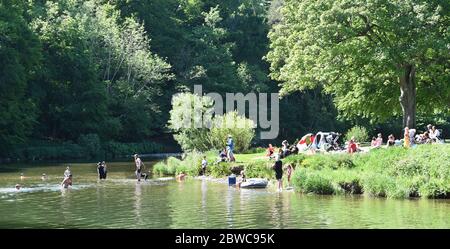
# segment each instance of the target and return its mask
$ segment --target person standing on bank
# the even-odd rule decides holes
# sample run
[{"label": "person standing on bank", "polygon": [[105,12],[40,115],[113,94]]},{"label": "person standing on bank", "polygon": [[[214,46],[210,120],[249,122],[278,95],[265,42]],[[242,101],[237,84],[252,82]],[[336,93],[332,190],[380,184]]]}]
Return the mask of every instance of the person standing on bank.
[{"label": "person standing on bank", "polygon": [[207,163],[206,156],[204,156],[202,162],[201,161],[202,171],[202,175],[204,176],[206,175],[206,171]]},{"label": "person standing on bank", "polygon": [[230,162],[235,161],[234,155],[233,151],[234,153],[234,142],[232,136],[233,135],[228,135],[227,144],[226,142],[227,149],[227,153],[228,161]]},{"label": "person standing on bank", "polygon": [[280,158],[280,156],[279,154],[276,156],[275,163],[272,168],[274,169],[276,178],[278,182],[278,191],[282,191],[282,174],[283,176],[282,162]]},{"label": "person standing on bank", "polygon": [[141,178],[141,173],[142,169],[144,166],[144,165],[141,159],[140,159],[138,154],[135,154],[134,157],[135,161],[136,169],[135,173],[138,181],[140,182]]}]

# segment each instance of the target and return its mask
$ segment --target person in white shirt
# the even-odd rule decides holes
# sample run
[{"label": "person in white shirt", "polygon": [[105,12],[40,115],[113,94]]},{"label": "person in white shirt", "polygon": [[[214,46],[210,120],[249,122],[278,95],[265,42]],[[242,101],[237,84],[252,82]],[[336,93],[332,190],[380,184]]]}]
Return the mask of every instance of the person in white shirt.
[{"label": "person in white shirt", "polygon": [[431,128],[430,133],[429,135],[433,142],[437,142],[439,139],[440,134],[439,130],[437,130],[435,126],[432,126],[432,130]]},{"label": "person in white shirt", "polygon": [[206,175],[206,171],[207,163],[206,157],[205,155],[201,163],[202,169],[202,175],[206,176],[204,175]]},{"label": "person in white shirt", "polygon": [[67,178],[71,175],[70,167],[68,165],[64,173],[64,177]]}]

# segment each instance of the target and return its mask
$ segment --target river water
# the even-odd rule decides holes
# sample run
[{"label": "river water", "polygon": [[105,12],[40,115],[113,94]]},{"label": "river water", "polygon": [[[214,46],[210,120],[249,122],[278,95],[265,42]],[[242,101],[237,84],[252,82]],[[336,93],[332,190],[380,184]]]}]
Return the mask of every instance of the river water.
[{"label": "river water", "polygon": [[[275,186],[271,185],[266,189],[258,190],[243,189],[239,190],[222,183],[199,179],[188,179],[184,182],[178,182],[171,178],[152,178],[146,182],[137,183],[133,178],[134,162],[108,163],[108,180],[98,181],[96,175],[96,167],[95,163],[71,164],[74,181],[73,189],[62,190],[59,186],[66,164],[24,165],[1,165],[0,170],[0,228],[450,228],[450,200],[395,200],[357,196],[328,196],[306,195],[290,191],[277,192]],[[47,181],[41,181],[42,172],[50,176]],[[13,188],[18,183],[24,187],[19,191]],[[20,180],[20,173],[24,173],[25,179]]]}]

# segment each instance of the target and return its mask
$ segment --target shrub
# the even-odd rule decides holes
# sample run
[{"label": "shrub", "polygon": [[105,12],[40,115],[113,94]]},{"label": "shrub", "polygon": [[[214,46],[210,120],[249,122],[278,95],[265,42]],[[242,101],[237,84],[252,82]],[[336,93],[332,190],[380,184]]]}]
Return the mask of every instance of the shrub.
[{"label": "shrub", "polygon": [[191,93],[181,93],[172,98],[172,109],[170,112],[169,127],[172,131],[176,132],[175,139],[180,145],[184,151],[191,151],[195,150],[202,151],[207,151],[213,149],[223,149],[226,144],[227,135],[232,134],[235,145],[235,152],[240,153],[248,149],[255,134],[253,121],[242,116],[235,112],[229,112],[222,116],[218,115],[212,118],[213,104],[213,100],[209,97],[205,96],[201,97]]},{"label": "shrub", "polygon": [[362,188],[360,180],[360,172],[356,172],[352,170],[343,169],[341,170],[337,170],[330,173],[334,188],[335,188],[335,192],[339,193],[340,192],[354,194],[362,194]]},{"label": "shrub", "polygon": [[366,128],[360,126],[356,126],[347,131],[347,132],[345,136],[346,141],[350,140],[352,138],[350,137],[355,137],[355,140],[359,142],[364,142],[368,141],[369,137],[368,133],[366,129]]},{"label": "shrub", "polygon": [[352,168],[355,166],[350,155],[345,154],[335,155],[321,154],[317,154],[312,156],[308,157],[301,161],[301,166],[306,167],[304,168],[309,168],[318,170],[327,168],[330,169],[348,168]]},{"label": "shrub", "polygon": [[419,195],[423,197],[432,198],[450,198],[450,180],[446,179],[431,179],[427,182],[426,182],[419,187]]},{"label": "shrub", "polygon": [[387,197],[388,197],[388,191],[394,189],[396,185],[395,180],[391,177],[382,174],[374,173],[369,173],[363,177],[362,181],[363,189],[364,193],[372,196]]},{"label": "shrub", "polygon": [[269,178],[274,178],[275,174],[273,169],[271,167],[273,163],[274,162],[260,161],[254,161],[256,162],[251,162],[245,166],[245,173],[248,178],[266,178],[271,179]]},{"label": "shrub", "polygon": [[228,135],[232,135],[235,145],[235,152],[240,153],[246,151],[251,146],[251,142],[255,135],[254,129],[255,125],[253,121],[244,117],[245,116],[241,116],[236,112],[229,112],[222,116],[216,116],[213,121],[213,125],[210,131],[209,136],[211,143],[213,148],[224,148],[226,144],[226,140]]},{"label": "shrub", "polygon": [[216,177],[220,177],[227,176],[231,174],[230,166],[228,163],[224,162],[220,162],[220,163],[212,165],[208,168],[211,175],[211,176]]},{"label": "shrub", "polygon": [[294,174],[293,183],[296,188],[305,193],[328,194],[333,194],[335,191],[333,186],[330,180],[322,175],[317,171],[313,171],[306,169],[297,169]]}]

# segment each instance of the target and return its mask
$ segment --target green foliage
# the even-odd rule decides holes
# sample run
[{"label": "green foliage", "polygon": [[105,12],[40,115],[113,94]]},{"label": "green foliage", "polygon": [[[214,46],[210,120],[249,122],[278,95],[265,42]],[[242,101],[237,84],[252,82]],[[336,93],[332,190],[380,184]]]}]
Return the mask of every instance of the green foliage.
[{"label": "green foliage", "polygon": [[13,150],[15,146],[26,141],[31,133],[36,117],[37,110],[35,101],[27,94],[27,90],[30,86],[30,82],[36,77],[36,71],[39,70],[39,64],[41,57],[40,51],[41,47],[36,35],[29,28],[23,15],[26,11],[24,4],[20,1],[1,1],[0,6],[0,107],[0,156],[6,155]]},{"label": "green foliage", "polygon": [[225,147],[227,137],[230,133],[233,137],[236,152],[242,152],[248,149],[255,134],[253,121],[237,114],[237,112],[229,112],[222,116],[218,115],[212,118],[213,102],[211,98],[205,96],[201,97],[197,95],[189,93],[180,93],[173,97],[172,102],[173,107],[170,113],[169,128],[176,132],[174,136],[175,140],[179,143],[184,151],[190,151],[194,150],[203,151],[208,151],[214,149],[219,150]]},{"label": "green foliage", "polygon": [[275,177],[275,172],[272,168],[272,166],[274,162],[260,161],[253,161],[255,162],[251,162],[246,165],[245,166],[245,173],[248,178],[261,178],[274,179]]},{"label": "green foliage", "polygon": [[301,166],[307,168],[315,169],[316,170],[327,169],[354,168],[354,164],[352,160],[350,155],[315,155],[317,156],[307,157],[301,161]]},{"label": "green foliage", "polygon": [[216,177],[222,177],[227,176],[231,174],[230,165],[229,163],[224,162],[220,162],[220,163],[212,165],[208,168],[209,172],[210,172],[211,176]]},{"label": "green foliage", "polygon": [[[293,180],[299,191],[312,192],[321,192],[314,188],[322,189],[323,185],[328,186],[326,180],[330,181],[335,193],[364,193],[368,195],[392,198],[422,197],[435,198],[447,198],[450,194],[450,150],[450,145],[422,145],[411,149],[395,148],[373,150],[368,153],[356,155],[311,155],[301,160],[293,159],[289,162],[297,164]],[[308,180],[309,174],[315,174],[313,180]],[[305,189],[314,189],[309,191]]]},{"label": "green foliage", "polygon": [[19,146],[9,153],[7,156],[12,159],[17,159],[26,161],[47,160],[58,160],[81,159],[90,159],[103,160],[128,158],[134,153],[154,153],[161,152],[163,149],[162,145],[153,142],[131,143],[123,143],[112,141],[102,143],[96,134],[89,134],[87,135],[82,135],[77,144],[70,141],[66,142],[31,141],[25,146]]},{"label": "green foliage", "polygon": [[81,135],[78,140],[78,144],[85,149],[86,153],[87,154],[88,154],[90,158],[94,158],[99,156],[101,152],[101,144],[100,139],[97,134],[88,134],[86,135]]},{"label": "green foliage", "polygon": [[191,176],[196,176],[200,173],[201,169],[201,162],[203,154],[195,151],[184,155],[183,159],[181,160],[174,157],[170,157],[164,162],[160,162],[153,166],[153,173],[159,175],[172,175],[179,174],[182,172]]},{"label": "green foliage", "polygon": [[208,135],[210,139],[213,148],[219,149],[225,147],[226,141],[228,135],[232,135],[234,143],[234,148],[236,153],[240,153],[245,151],[249,149],[251,142],[255,135],[255,131],[254,130],[256,126],[253,121],[242,116],[241,116],[236,112],[229,112],[222,116],[215,116],[213,120],[213,125]]},{"label": "green foliage", "polygon": [[347,131],[346,135],[345,136],[345,140],[348,141],[353,137],[354,137],[357,142],[367,142],[369,139],[369,137],[367,129],[364,127],[358,126],[354,126],[354,127]]},{"label": "green foliage", "polygon": [[[317,1],[285,1],[280,9],[275,10],[279,15],[269,34],[270,50],[266,57],[271,65],[271,78],[284,83],[281,92],[285,94],[299,90],[312,89],[318,86],[323,87],[325,92],[335,94],[334,102],[344,118],[362,117],[377,121],[401,115],[402,111],[398,101],[400,82],[405,75],[411,75],[409,79],[416,82],[417,91],[404,92],[401,96],[408,96],[411,100],[417,98],[417,107],[420,112],[429,113],[435,110],[443,110],[448,113],[450,91],[449,74],[445,72],[449,62],[448,43],[448,3],[439,0],[427,1],[423,0],[387,1],[370,1],[360,0],[349,2],[345,0],[321,0]],[[409,74],[411,67],[414,72]]]},{"label": "green foliage", "polygon": [[300,191],[305,193],[328,194],[333,194],[334,190],[333,186],[331,182],[328,178],[323,176],[320,172],[316,172],[303,168],[296,170],[293,177],[293,185]]}]

